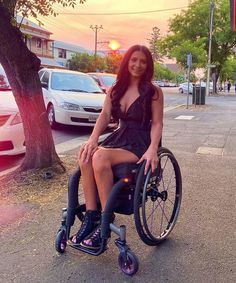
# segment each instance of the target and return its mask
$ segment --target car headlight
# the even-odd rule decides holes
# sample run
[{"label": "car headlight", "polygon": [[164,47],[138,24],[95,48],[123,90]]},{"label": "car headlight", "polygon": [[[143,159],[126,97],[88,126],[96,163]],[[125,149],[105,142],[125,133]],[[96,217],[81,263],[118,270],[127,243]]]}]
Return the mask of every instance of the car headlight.
[{"label": "car headlight", "polygon": [[17,113],[14,117],[10,124],[10,125],[14,125],[22,123],[22,119],[21,118],[20,113]]},{"label": "car headlight", "polygon": [[78,111],[81,110],[80,106],[75,104],[66,102],[63,102],[59,104],[59,108],[60,107],[66,110]]}]

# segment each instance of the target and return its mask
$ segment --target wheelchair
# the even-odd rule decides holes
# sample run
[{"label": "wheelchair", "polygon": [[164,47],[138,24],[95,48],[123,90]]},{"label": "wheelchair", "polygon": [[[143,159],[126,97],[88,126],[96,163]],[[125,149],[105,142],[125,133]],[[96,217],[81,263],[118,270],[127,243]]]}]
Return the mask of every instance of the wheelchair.
[{"label": "wheelchair", "polygon": [[[105,208],[101,216],[101,245],[99,249],[95,250],[88,249],[82,246],[72,247],[91,255],[98,256],[107,250],[107,242],[113,232],[118,235],[118,239],[114,241],[119,250],[118,263],[121,271],[127,275],[132,276],[138,271],[139,263],[137,256],[131,250],[126,242],[126,229],[125,225],[118,226],[113,223],[115,213],[129,215],[133,214],[136,230],[141,240],[146,244],[150,246],[157,246],[166,239],[173,229],[176,223],[180,209],[182,196],[182,180],[180,168],[176,159],[171,151],[163,147],[159,147],[158,152],[159,161],[157,167],[153,173],[150,168],[144,176],[145,161],[140,164],[120,164],[113,167],[114,180],[114,184]],[[79,168],[69,177],[68,192],[68,207],[62,209],[62,216],[61,225],[57,233],[55,244],[56,250],[60,253],[64,253],[66,249],[67,243],[71,236],[70,234],[71,228],[74,224],[76,217],[82,222],[86,208],[84,203],[79,204],[78,195],[79,182],[81,174]]]}]

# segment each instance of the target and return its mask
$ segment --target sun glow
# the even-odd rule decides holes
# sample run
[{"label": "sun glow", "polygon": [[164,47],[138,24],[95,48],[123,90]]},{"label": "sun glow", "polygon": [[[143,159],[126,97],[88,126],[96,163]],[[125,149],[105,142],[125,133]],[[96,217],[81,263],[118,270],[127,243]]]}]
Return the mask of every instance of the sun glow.
[{"label": "sun glow", "polygon": [[120,48],[121,46],[119,42],[115,40],[110,40],[112,41],[109,41],[108,47],[114,51]]}]

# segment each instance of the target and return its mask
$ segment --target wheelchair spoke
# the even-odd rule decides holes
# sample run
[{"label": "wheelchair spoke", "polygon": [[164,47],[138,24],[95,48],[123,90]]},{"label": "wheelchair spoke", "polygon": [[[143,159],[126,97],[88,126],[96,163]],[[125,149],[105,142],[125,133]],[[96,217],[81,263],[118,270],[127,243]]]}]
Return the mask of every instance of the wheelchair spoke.
[{"label": "wheelchair spoke", "polygon": [[172,202],[168,197],[167,199],[174,207],[174,202]]},{"label": "wheelchair spoke", "polygon": [[[162,233],[162,229],[163,221],[164,211],[165,201],[163,204],[163,211],[161,219],[161,223],[160,232],[160,236]],[[161,206],[161,205],[160,204],[160,206]],[[168,220],[167,219],[167,221],[168,221]]]},{"label": "wheelchair spoke", "polygon": [[165,202],[164,201],[163,207],[163,209],[160,202],[159,205],[162,211],[162,217],[164,215],[166,219],[167,222],[169,222],[168,218],[164,210],[164,206]]},{"label": "wheelchair spoke", "polygon": [[[154,212],[153,214],[152,212],[151,225],[151,230],[152,232],[153,224]],[[152,206],[153,208],[154,206],[154,201]]]}]

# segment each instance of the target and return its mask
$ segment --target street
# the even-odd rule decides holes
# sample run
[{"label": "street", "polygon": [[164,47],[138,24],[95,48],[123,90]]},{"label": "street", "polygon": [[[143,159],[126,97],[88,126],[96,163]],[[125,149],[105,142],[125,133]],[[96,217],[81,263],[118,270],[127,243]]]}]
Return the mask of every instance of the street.
[{"label": "street", "polygon": [[[72,139],[77,138],[86,139],[90,134],[92,130],[92,128],[86,127],[66,126],[62,125],[56,130],[52,130],[52,132],[55,144],[56,145],[63,143]],[[167,88],[162,88],[164,94],[165,100],[165,108],[179,105],[186,104],[186,100],[187,96],[186,94],[181,94],[178,92],[178,88],[171,88],[165,87]],[[20,155],[14,156],[0,156],[0,172],[2,172],[8,169],[16,166],[20,164],[24,158],[24,154]],[[191,104],[191,102],[192,98],[190,95],[189,100]]]}]

